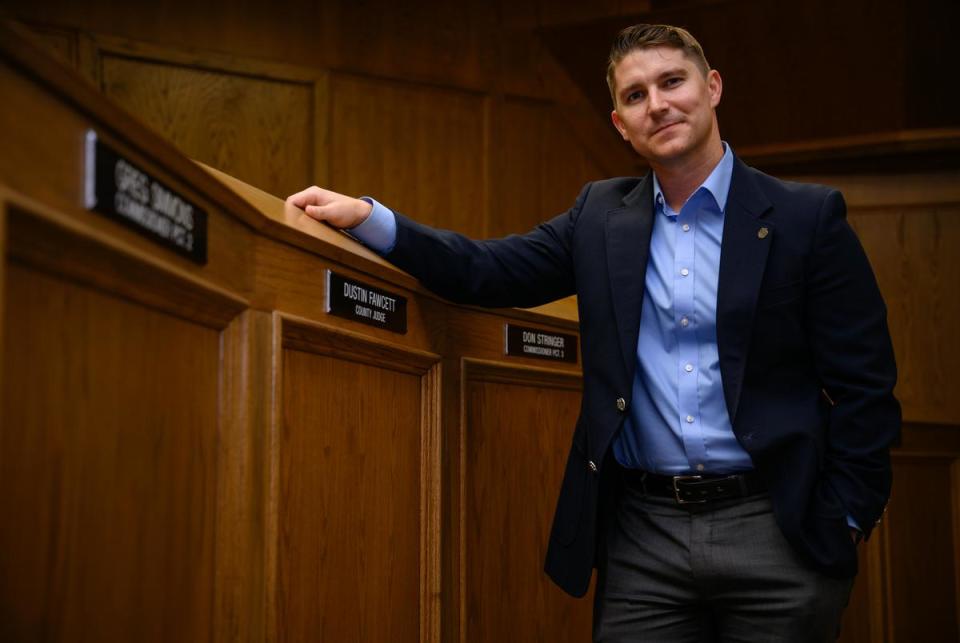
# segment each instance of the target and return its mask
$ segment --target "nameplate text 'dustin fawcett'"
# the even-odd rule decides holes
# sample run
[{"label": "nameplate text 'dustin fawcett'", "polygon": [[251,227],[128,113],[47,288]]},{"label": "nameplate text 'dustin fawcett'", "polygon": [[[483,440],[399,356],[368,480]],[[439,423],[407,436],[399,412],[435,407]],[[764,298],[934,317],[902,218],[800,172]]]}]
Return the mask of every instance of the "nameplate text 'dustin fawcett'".
[{"label": "nameplate text 'dustin fawcett'", "polygon": [[407,298],[328,270],[327,279],[326,312],[337,316],[402,334],[407,332]]}]

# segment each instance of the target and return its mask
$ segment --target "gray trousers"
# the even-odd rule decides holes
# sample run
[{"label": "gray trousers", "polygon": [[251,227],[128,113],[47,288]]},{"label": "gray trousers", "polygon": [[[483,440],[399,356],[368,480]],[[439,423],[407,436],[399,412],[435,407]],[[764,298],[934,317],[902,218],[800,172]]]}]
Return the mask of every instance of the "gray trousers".
[{"label": "gray trousers", "polygon": [[854,580],[829,578],[805,565],[784,538],[774,519],[768,495],[705,504],[680,506],[670,499],[646,496],[633,486],[619,488],[615,514],[607,518],[600,548],[599,571],[594,610],[594,639],[596,643],[631,642],[815,642],[834,641],[837,635],[841,616]]}]

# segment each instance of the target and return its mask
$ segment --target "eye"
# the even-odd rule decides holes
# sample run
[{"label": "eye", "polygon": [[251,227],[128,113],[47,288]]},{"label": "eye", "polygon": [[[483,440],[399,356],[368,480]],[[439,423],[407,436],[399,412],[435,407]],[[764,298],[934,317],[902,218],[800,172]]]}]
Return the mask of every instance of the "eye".
[{"label": "eye", "polygon": [[665,80],[663,84],[665,88],[670,88],[675,87],[679,85],[683,82],[683,78],[679,76],[670,77]]},{"label": "eye", "polygon": [[627,104],[636,102],[644,97],[644,92],[637,90],[629,93],[625,98],[625,101]]}]

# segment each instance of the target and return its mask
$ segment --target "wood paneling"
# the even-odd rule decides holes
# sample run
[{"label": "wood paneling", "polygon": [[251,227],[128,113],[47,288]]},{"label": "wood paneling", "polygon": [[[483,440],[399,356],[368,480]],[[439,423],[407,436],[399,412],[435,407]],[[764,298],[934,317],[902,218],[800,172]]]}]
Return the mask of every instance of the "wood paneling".
[{"label": "wood paneling", "polygon": [[428,376],[431,358],[354,340],[348,335],[332,335],[295,324],[286,338],[282,359],[282,423],[279,446],[277,628],[277,640],[436,641],[438,621],[421,623],[423,615],[436,612],[424,604],[437,600],[436,512],[426,501],[436,502],[432,472],[439,464],[429,446],[438,428],[432,405],[438,383]]},{"label": "wood paneling", "polygon": [[[30,54],[2,67],[0,183],[28,195],[3,223],[8,242],[1,282],[3,424],[0,434],[0,546],[0,638],[15,640],[439,640],[441,619],[445,640],[584,640],[589,637],[590,601],[568,599],[542,573],[543,551],[579,395],[574,368],[552,371],[480,363],[475,358],[501,360],[503,320],[531,320],[532,313],[450,308],[320,225],[286,218],[281,205],[261,215],[189,164],[73,79],[43,69],[35,79]],[[567,207],[584,179],[618,173],[583,124],[571,125],[577,102],[556,98],[566,91],[537,45],[514,58],[502,39],[463,38],[463,51],[439,52],[461,34],[484,34],[488,18],[430,35],[416,51],[432,60],[391,60],[418,29],[378,45],[369,68],[348,70],[364,43],[344,49],[327,91],[323,56],[352,32],[310,43],[301,19],[330,9],[301,6],[245,39],[243,32],[265,14],[215,4],[181,16],[176,43],[162,9],[149,9],[144,25],[117,3],[94,3],[89,20],[74,7],[43,37],[50,47],[95,65],[103,85],[164,126],[179,128],[200,157],[238,164],[232,173],[263,172],[256,184],[282,194],[328,174],[335,189],[372,194],[418,218],[479,235],[520,230]],[[952,365],[960,359],[956,335],[958,176],[945,174],[826,177],[843,191],[888,302],[908,426],[894,458],[896,478],[889,515],[861,552],[863,569],[845,622],[844,641],[956,640],[960,544],[960,406]],[[91,125],[132,158],[204,205],[212,215],[208,265],[192,266],[128,230],[79,208],[82,132]],[[322,271],[331,266],[401,289],[411,297],[410,332],[402,337],[324,315]],[[426,12],[420,7],[392,9],[374,29],[382,37]],[[92,24],[167,44],[125,43],[86,32]],[[372,8],[336,8],[326,32]],[[472,18],[476,5],[437,12],[437,19]],[[310,66],[296,69],[254,61],[260,54]],[[439,430],[445,424],[441,500]],[[513,63],[509,77],[485,73]],[[569,332],[570,323],[535,319]],[[535,10],[523,20],[542,24]]]},{"label": "wood paneling", "polygon": [[42,48],[51,53],[63,63],[71,67],[76,67],[78,63],[78,37],[76,32],[71,30],[37,25],[28,31],[24,31]]},{"label": "wood paneling", "polygon": [[960,278],[960,259],[955,250],[960,242],[960,176],[955,171],[926,175],[913,174],[813,177],[816,181],[834,185],[843,191],[848,202],[849,218],[869,257],[888,308],[888,316],[899,372],[897,391],[907,421],[960,425],[960,383],[952,374],[954,364],[960,362],[960,338],[954,330],[960,318],[960,300],[955,294]]},{"label": "wood paneling", "polygon": [[[611,17],[557,25],[541,24],[540,35],[599,113],[609,108],[609,98],[602,77],[605,55],[616,32],[634,23],[673,24],[688,28],[703,46],[709,63],[724,77],[724,96],[718,111],[723,137],[738,151],[754,146],[801,143],[811,139],[841,139],[856,134],[877,134],[929,128],[956,128],[960,123],[954,106],[960,96],[957,84],[942,82],[936,70],[957,65],[958,51],[949,44],[957,40],[958,4],[941,0],[850,0],[840,3],[821,0],[781,3],[760,0],[652,1],[646,10],[617,12]],[[956,168],[956,160],[942,159]]]},{"label": "wood paneling", "polygon": [[891,498],[886,534],[889,550],[897,554],[889,559],[889,596],[891,611],[891,641],[955,641],[960,639],[957,618],[957,589],[958,561],[956,555],[959,534],[955,533],[955,517],[958,489],[953,480],[952,470],[957,464],[957,455],[940,457],[906,456],[896,457],[894,471],[896,481]]},{"label": "wood paneling", "polygon": [[477,88],[487,83],[496,63],[487,44],[495,32],[496,17],[482,0],[470,0],[454,3],[429,0],[412,0],[403,3],[375,2],[360,3],[349,0],[334,0],[320,4],[317,19],[323,59],[332,67],[397,78],[416,79],[444,85]]},{"label": "wood paneling", "polygon": [[7,266],[4,328],[3,427],[0,433],[0,512],[4,517],[0,531],[0,639],[22,641],[209,640],[212,626],[216,492],[219,332],[50,276],[16,263]]},{"label": "wood paneling", "polygon": [[584,641],[590,639],[592,598],[576,600],[559,591],[542,571],[553,512],[579,404],[580,384],[579,375],[472,361],[467,361],[464,370],[463,501],[464,577],[464,641]]},{"label": "wood paneling", "polygon": [[[63,101],[50,98],[50,91],[84,91],[88,99],[101,95],[71,74],[69,83],[54,77],[52,90],[18,73],[9,65],[0,65],[0,85],[10,92],[0,102],[0,129],[4,131],[5,153],[0,154],[0,175],[5,186],[29,195],[39,206],[35,214],[70,228],[83,229],[81,236],[109,246],[124,248],[122,253],[138,255],[147,264],[165,263],[164,269],[179,274],[198,274],[201,270],[196,264],[169,251],[154,255],[155,243],[127,227],[116,223],[108,224],[106,232],[98,228],[102,215],[82,210],[84,133],[90,127],[97,129],[104,141],[138,164],[156,168],[154,176],[185,195],[212,214],[228,206],[237,217],[210,216],[208,232],[208,265],[203,271],[204,280],[234,284],[239,291],[248,292],[252,278],[250,266],[241,259],[251,239],[243,233],[249,229],[241,223],[242,200],[224,188],[215,199],[196,190],[197,176],[208,177],[169,147],[163,147],[155,137],[147,150],[143,149],[143,136],[130,140],[109,133],[131,123],[122,111],[114,107],[108,121],[95,122]],[[29,235],[29,243],[36,246],[47,259],[73,260],[76,270],[91,272],[81,251],[68,244],[51,250],[44,235]],[[115,285],[122,286],[124,271],[131,267],[120,259],[120,264],[93,271],[98,279],[111,279]],[[170,288],[165,278],[161,278],[154,286]],[[20,155],[11,150],[30,150]]]},{"label": "wood paneling", "polygon": [[385,80],[338,75],[331,78],[330,185],[336,190],[350,194],[371,194],[396,210],[410,213],[424,223],[457,230],[472,236],[482,236],[484,231],[485,195],[485,102],[482,95]]},{"label": "wood paneling", "polygon": [[549,105],[542,102],[517,99],[506,99],[494,104],[490,165],[491,193],[498,196],[491,200],[491,213],[485,236],[498,237],[514,232],[524,232],[552,214],[544,210],[542,173],[544,161],[544,119],[549,117]]},{"label": "wood paneling", "polygon": [[960,426],[905,423],[902,444],[893,450],[894,485],[887,511],[870,540],[860,546],[860,571],[843,624],[841,643],[884,641],[956,641],[960,636],[960,592],[956,583],[960,575],[960,465]]},{"label": "wood paneling", "polygon": [[897,392],[907,418],[918,421],[960,423],[960,386],[952,374],[960,356],[960,343],[954,330],[960,317],[960,301],[955,294],[960,278],[960,261],[955,250],[960,242],[960,204],[923,208],[898,208],[856,213],[851,218],[869,255],[888,306],[890,323],[900,374]]},{"label": "wood paneling", "polygon": [[486,235],[494,237],[525,232],[541,222],[571,207],[581,187],[588,181],[603,178],[604,174],[585,147],[580,145],[552,104],[542,101],[507,98],[495,103],[492,112],[492,142],[490,149],[491,204]]},{"label": "wood paneling", "polygon": [[268,595],[275,578],[276,533],[270,520],[273,507],[270,483],[276,439],[273,420],[272,369],[275,352],[273,315],[260,311],[247,311],[232,321],[222,335],[222,350],[220,440],[218,446],[218,489],[216,546],[217,556],[215,604],[214,640],[220,643],[259,642],[268,639]]},{"label": "wood paneling", "polygon": [[256,185],[275,195],[283,197],[313,183],[313,89],[311,85],[180,66],[158,61],[148,61],[107,55],[102,58],[102,88],[105,93],[174,143],[186,154]]}]

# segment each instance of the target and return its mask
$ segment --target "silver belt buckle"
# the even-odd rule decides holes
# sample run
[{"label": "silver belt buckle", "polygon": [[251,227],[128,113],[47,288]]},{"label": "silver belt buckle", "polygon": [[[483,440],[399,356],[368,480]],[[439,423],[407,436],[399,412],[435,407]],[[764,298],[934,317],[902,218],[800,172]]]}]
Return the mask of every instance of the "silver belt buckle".
[{"label": "silver belt buckle", "polygon": [[702,504],[707,502],[707,499],[691,500],[686,500],[681,498],[678,483],[683,481],[694,480],[701,480],[703,476],[697,475],[678,475],[673,477],[673,488],[675,499],[678,504]]}]

